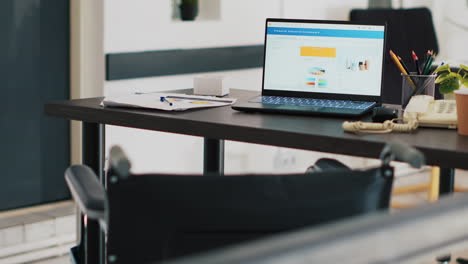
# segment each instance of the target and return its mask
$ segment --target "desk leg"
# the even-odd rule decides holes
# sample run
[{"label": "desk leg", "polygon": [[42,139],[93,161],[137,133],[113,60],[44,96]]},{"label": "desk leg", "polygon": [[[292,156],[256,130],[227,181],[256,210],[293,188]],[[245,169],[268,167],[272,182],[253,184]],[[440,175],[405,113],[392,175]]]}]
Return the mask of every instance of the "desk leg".
[{"label": "desk leg", "polygon": [[[94,123],[82,122],[82,138],[83,136],[82,145],[82,163],[92,168],[98,176],[102,184],[104,184],[105,176],[104,178],[105,148],[105,125]],[[101,233],[98,221],[86,219],[81,215],[79,224],[81,228],[80,234],[78,234],[81,243],[80,253],[83,258],[82,263],[84,264],[99,263],[106,263],[100,260],[100,250],[104,250],[104,234]]]},{"label": "desk leg", "polygon": [[225,174],[224,173],[224,140],[218,139],[204,138],[204,175],[213,173],[221,175]]},{"label": "desk leg", "polygon": [[439,194],[441,195],[450,194],[454,192],[455,171],[455,169],[451,168],[450,168],[440,168],[440,177]]}]

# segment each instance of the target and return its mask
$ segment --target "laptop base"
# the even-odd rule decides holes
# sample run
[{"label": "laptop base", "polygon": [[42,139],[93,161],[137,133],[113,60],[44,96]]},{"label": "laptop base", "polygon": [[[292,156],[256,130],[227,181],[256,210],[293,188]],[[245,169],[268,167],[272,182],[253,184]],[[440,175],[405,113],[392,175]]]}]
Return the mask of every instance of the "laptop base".
[{"label": "laptop base", "polygon": [[283,105],[276,105],[257,103],[252,103],[248,101],[240,101],[232,105],[232,109],[240,111],[249,112],[279,113],[288,114],[314,115],[341,116],[356,117],[361,116],[371,111],[375,105],[366,109],[349,109],[341,108],[323,107],[305,106]]}]

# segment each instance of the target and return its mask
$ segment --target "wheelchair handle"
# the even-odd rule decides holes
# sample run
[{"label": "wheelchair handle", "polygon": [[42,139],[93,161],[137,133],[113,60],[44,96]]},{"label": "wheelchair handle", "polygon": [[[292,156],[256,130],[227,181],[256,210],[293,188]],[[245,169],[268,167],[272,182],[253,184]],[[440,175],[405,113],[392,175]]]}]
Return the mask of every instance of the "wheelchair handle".
[{"label": "wheelchair handle", "polygon": [[381,153],[380,158],[383,161],[384,165],[387,165],[393,160],[409,163],[412,167],[419,168],[425,165],[425,158],[423,153],[416,149],[410,146],[401,143],[395,142],[387,143]]},{"label": "wheelchair handle", "polygon": [[130,174],[130,172],[131,164],[122,148],[119,146],[113,146],[110,151],[110,156],[109,160],[110,162],[110,166],[117,175],[123,178],[127,178]]}]

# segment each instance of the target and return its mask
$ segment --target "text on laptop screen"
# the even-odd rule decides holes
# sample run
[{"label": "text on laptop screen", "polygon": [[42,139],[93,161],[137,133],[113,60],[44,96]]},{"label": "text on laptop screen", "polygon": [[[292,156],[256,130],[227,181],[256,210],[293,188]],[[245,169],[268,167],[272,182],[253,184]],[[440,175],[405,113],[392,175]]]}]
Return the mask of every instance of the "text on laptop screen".
[{"label": "text on laptop screen", "polygon": [[336,24],[283,22],[268,22],[267,27],[265,49],[264,89],[268,90],[344,94],[375,96],[380,96],[381,90],[384,38],[384,26]]}]

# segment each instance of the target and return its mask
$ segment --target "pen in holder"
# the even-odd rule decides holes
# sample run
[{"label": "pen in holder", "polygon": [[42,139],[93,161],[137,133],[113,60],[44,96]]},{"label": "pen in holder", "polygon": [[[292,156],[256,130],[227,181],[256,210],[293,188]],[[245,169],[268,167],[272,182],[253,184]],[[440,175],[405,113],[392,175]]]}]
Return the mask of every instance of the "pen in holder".
[{"label": "pen in holder", "polygon": [[435,80],[438,75],[419,75],[415,73],[407,74],[401,74],[402,78],[402,87],[401,106],[403,111],[408,104],[412,96],[419,95],[425,95],[434,96],[435,86]]}]

